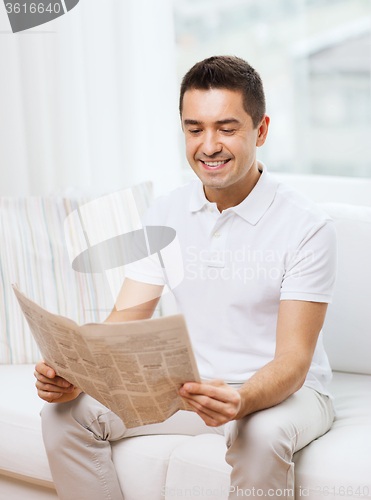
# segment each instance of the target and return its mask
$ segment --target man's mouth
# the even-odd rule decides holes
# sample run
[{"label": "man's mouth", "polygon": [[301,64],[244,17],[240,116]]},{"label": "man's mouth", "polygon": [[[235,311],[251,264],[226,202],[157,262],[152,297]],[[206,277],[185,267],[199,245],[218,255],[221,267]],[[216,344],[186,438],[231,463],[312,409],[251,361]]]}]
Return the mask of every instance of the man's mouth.
[{"label": "man's mouth", "polygon": [[206,161],[200,160],[206,168],[211,169],[216,169],[221,167],[227,164],[230,160],[231,159],[225,159],[227,160],[215,161]]}]

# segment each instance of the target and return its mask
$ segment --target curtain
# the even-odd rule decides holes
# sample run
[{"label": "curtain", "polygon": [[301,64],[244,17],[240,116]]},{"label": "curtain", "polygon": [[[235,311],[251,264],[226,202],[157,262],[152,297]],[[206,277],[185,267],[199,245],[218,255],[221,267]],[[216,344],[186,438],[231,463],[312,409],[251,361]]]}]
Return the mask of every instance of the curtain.
[{"label": "curtain", "polygon": [[181,173],[178,142],[179,121],[177,109],[178,93],[175,64],[175,41],[171,0],[81,0],[73,10],[51,22],[17,34],[12,33],[4,6],[0,4],[0,195],[16,196],[39,195],[62,192],[68,187],[77,187],[86,190],[95,187],[106,190],[120,189],[142,181],[153,180],[156,195],[174,188],[181,183]]}]

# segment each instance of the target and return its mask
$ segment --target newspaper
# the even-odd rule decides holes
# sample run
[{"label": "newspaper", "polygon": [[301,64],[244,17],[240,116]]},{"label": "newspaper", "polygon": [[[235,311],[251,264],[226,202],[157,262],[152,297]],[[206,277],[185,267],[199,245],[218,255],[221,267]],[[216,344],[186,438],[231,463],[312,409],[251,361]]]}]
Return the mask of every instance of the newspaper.
[{"label": "newspaper", "polygon": [[33,335],[46,364],[54,369],[57,374],[101,403],[120,417],[127,428],[131,428],[164,421],[180,409],[193,411],[191,407],[179,396],[178,391],[182,384],[188,381],[201,382],[183,314],[160,318],[120,323],[91,323],[80,326],[68,318],[50,313],[25,296],[15,284],[13,289]]}]

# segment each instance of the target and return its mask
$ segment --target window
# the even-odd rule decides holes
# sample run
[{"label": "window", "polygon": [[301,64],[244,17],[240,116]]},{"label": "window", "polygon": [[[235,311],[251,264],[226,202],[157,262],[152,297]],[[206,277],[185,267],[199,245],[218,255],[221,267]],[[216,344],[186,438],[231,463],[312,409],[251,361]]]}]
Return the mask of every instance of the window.
[{"label": "window", "polygon": [[267,112],[271,119],[271,126],[267,142],[257,155],[273,171],[312,173],[367,177],[371,177],[371,0],[173,0],[177,46],[177,67],[179,84],[185,72],[196,62],[212,55],[223,54],[236,55],[245,59],[257,69],[263,79],[267,100]]}]

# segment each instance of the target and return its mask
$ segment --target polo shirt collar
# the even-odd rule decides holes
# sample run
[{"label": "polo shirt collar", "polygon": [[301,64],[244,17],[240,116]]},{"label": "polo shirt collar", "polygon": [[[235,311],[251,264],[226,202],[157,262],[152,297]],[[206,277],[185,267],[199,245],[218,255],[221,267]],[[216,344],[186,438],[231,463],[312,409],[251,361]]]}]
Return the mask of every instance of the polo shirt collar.
[{"label": "polo shirt collar", "polygon": [[[237,206],[226,209],[223,213],[230,211],[234,212],[252,225],[256,225],[268,209],[274,199],[278,185],[278,181],[268,173],[264,164],[260,162],[258,162],[259,169],[263,171],[256,185],[246,198]],[[210,204],[210,203],[205,196],[202,182],[198,179],[197,179],[191,194],[189,208],[191,212],[196,212],[202,210],[204,206]]]}]

